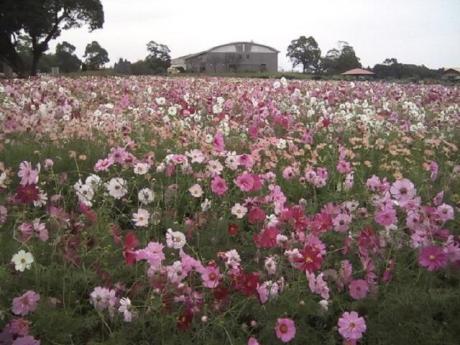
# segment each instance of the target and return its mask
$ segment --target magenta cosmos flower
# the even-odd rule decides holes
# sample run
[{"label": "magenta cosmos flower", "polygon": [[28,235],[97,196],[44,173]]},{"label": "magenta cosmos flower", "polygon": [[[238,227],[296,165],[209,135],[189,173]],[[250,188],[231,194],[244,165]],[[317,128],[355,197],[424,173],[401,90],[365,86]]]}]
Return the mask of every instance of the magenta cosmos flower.
[{"label": "magenta cosmos flower", "polygon": [[428,246],[421,249],[419,257],[419,262],[420,266],[424,267],[429,271],[435,271],[443,267],[447,264],[447,254],[443,250],[443,248],[436,246]]},{"label": "magenta cosmos flower", "polygon": [[290,341],[294,338],[296,333],[296,329],[295,324],[293,320],[288,318],[278,318],[275,327],[276,336],[283,342],[286,343]]},{"label": "magenta cosmos flower", "polygon": [[341,317],[338,321],[338,325],[339,329],[338,330],[340,334],[345,340],[350,341],[355,341],[361,339],[363,334],[366,330],[366,324],[364,318],[361,317],[354,311],[350,312],[344,312]]},{"label": "magenta cosmos flower", "polygon": [[215,176],[212,181],[211,183],[211,187],[212,191],[213,192],[218,195],[221,196],[228,190],[228,187],[224,179],[219,176]]}]

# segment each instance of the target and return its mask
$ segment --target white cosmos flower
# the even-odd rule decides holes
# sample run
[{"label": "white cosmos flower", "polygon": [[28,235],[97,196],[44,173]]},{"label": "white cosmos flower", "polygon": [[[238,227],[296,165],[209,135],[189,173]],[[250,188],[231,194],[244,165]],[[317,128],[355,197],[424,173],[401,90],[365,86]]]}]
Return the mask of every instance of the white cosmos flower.
[{"label": "white cosmos flower", "polygon": [[212,202],[208,199],[206,198],[201,204],[201,208],[203,212],[207,211],[211,208]]},{"label": "white cosmos flower", "polygon": [[138,212],[133,214],[133,219],[132,219],[136,226],[140,227],[144,227],[148,226],[148,225],[150,214],[147,210],[140,208],[136,211]]},{"label": "white cosmos flower", "polygon": [[147,188],[142,188],[138,193],[138,198],[141,203],[145,205],[147,205],[154,201],[154,193],[151,189]]},{"label": "white cosmos flower", "polygon": [[177,108],[174,106],[170,106],[168,109],[168,115],[171,116],[175,116],[177,113]]},{"label": "white cosmos flower", "polygon": [[186,244],[186,240],[185,236],[182,232],[176,231],[172,231],[172,229],[168,229],[167,232],[166,237],[166,241],[167,245],[169,248],[180,249]]},{"label": "white cosmos flower", "polygon": [[161,106],[165,104],[166,102],[166,101],[164,97],[157,97],[156,100],[155,100],[157,104]]},{"label": "white cosmos flower", "polygon": [[148,171],[150,169],[150,165],[148,163],[144,163],[140,162],[138,163],[136,163],[134,167],[134,173],[138,175],[145,175]]},{"label": "white cosmos flower", "polygon": [[200,198],[203,194],[203,192],[202,188],[199,184],[195,184],[189,188],[189,191],[192,196],[196,198]]},{"label": "white cosmos flower", "polygon": [[126,181],[122,178],[118,177],[116,178],[112,178],[106,185],[106,187],[110,195],[116,199],[120,199],[127,194],[128,191],[126,187]]},{"label": "white cosmos flower", "polygon": [[25,252],[24,250],[20,250],[19,252],[13,255],[11,262],[14,263],[16,271],[24,272],[25,269],[30,269],[31,265],[34,261],[33,255],[29,252]]},{"label": "white cosmos flower", "polygon": [[247,208],[238,203],[237,203],[232,207],[231,212],[231,213],[237,217],[238,219],[242,219],[246,214],[248,210]]},{"label": "white cosmos flower", "polygon": [[101,179],[98,175],[94,174],[92,174],[88,176],[85,181],[85,184],[90,186],[94,189],[96,189],[101,183]]}]

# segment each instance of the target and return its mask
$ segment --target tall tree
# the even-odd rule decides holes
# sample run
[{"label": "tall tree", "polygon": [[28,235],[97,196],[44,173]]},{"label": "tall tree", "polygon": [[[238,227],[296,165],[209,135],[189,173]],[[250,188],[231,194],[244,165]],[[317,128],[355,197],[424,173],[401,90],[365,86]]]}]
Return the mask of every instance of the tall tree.
[{"label": "tall tree", "polygon": [[157,43],[155,41],[151,41],[147,43],[148,56],[146,58],[146,62],[155,74],[161,74],[166,73],[167,70],[171,65],[170,49],[166,45]]},{"label": "tall tree", "polygon": [[71,44],[65,41],[60,43],[56,46],[55,58],[55,62],[62,72],[67,73],[71,72],[75,72],[79,70],[81,65],[81,61],[75,54],[76,47]]},{"label": "tall tree", "polygon": [[319,71],[320,63],[321,51],[315,39],[311,36],[308,37],[304,36],[300,36],[297,40],[292,40],[290,44],[287,49],[287,57],[289,57],[294,67],[298,65],[302,65],[303,69],[303,73],[310,72],[316,73]]},{"label": "tall tree", "polygon": [[84,56],[86,65],[89,70],[95,70],[99,69],[109,61],[108,53],[105,49],[101,47],[97,41],[94,41],[89,44],[86,47]]},{"label": "tall tree", "polygon": [[334,48],[328,51],[325,57],[321,58],[321,66],[323,71],[328,74],[334,74],[341,73],[353,68],[357,68],[361,67],[360,59],[357,57],[353,47],[344,41],[338,41],[338,48]]},{"label": "tall tree", "polygon": [[32,61],[30,75],[36,75],[39,60],[44,53],[48,50],[48,43],[59,36],[62,30],[66,30],[71,28],[80,27],[84,24],[88,24],[91,31],[102,27],[104,20],[103,8],[100,0],[2,0],[0,3],[0,59],[10,65],[17,74],[21,75],[25,75],[24,64],[17,50],[18,38],[21,33],[25,34],[30,38],[32,47]]}]

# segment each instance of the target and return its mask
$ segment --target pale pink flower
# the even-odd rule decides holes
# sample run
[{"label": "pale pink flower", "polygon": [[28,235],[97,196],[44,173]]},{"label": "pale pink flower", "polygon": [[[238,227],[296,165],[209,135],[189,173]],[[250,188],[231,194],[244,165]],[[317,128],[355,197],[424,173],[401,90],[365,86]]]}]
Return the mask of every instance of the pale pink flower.
[{"label": "pale pink flower", "polygon": [[21,296],[14,298],[11,310],[16,315],[24,316],[36,310],[38,303],[40,299],[40,295],[32,290],[29,290]]},{"label": "pale pink flower", "polygon": [[20,163],[20,164],[18,175],[21,179],[20,183],[22,186],[36,184],[38,183],[38,177],[40,169],[40,167],[38,164],[36,170],[32,168],[32,164],[28,161],[24,161]]},{"label": "pale pink flower", "polygon": [[349,287],[349,291],[350,295],[353,299],[358,300],[362,299],[366,297],[369,291],[369,287],[368,282],[362,279],[357,279],[359,280],[354,280],[350,283]]},{"label": "pale pink flower", "polygon": [[344,312],[341,317],[338,321],[339,333],[345,340],[350,341],[355,341],[361,339],[363,334],[366,330],[366,324],[364,318],[361,317],[354,311],[350,312]]}]

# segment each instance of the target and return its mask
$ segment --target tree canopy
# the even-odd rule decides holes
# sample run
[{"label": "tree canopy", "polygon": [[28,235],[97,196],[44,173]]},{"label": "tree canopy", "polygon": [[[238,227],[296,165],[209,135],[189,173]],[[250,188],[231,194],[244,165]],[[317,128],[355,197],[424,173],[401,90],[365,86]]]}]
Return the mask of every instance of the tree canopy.
[{"label": "tree canopy", "polygon": [[18,40],[22,32],[31,39],[32,59],[30,74],[36,75],[39,59],[49,49],[48,43],[60,35],[62,30],[78,27],[87,24],[90,30],[101,28],[104,22],[104,14],[102,5],[100,0],[1,0],[0,5],[0,59],[10,65],[17,74],[22,75],[26,73],[24,64],[18,52]]},{"label": "tree canopy", "polygon": [[311,36],[307,37],[305,36],[301,36],[297,39],[292,41],[291,42],[287,49],[287,57],[289,57],[295,68],[298,65],[302,65],[304,74],[306,72],[311,72],[315,73],[319,71],[321,54],[321,51],[315,39]]},{"label": "tree canopy", "polygon": [[358,68],[362,67],[358,57],[357,57],[353,47],[347,42],[343,41],[339,41],[338,48],[334,48],[328,51],[325,57],[322,58],[321,63],[321,68],[325,73],[330,74],[335,74],[342,73],[346,71],[354,68]]},{"label": "tree canopy", "polygon": [[149,67],[153,72],[155,74],[159,74],[166,73],[167,70],[171,65],[170,49],[166,45],[158,43],[153,40],[147,43],[148,55],[145,60]]},{"label": "tree canopy", "polygon": [[108,52],[102,47],[100,45],[97,41],[93,41],[86,46],[85,52],[83,57],[85,58],[85,64],[88,70],[97,70],[104,66],[109,61]]}]

